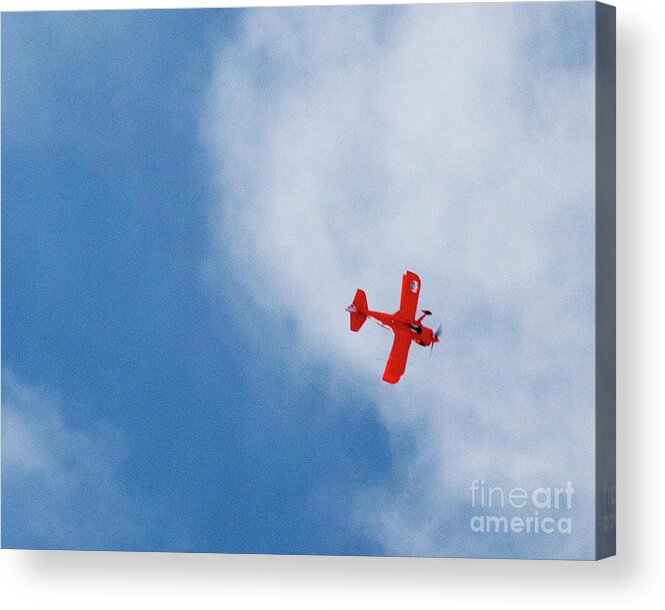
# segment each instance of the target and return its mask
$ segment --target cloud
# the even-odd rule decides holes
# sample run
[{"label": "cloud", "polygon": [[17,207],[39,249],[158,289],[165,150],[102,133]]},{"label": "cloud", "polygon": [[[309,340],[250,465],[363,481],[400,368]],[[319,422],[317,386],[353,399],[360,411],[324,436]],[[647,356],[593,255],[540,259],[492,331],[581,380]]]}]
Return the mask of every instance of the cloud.
[{"label": "cloud", "polygon": [[[594,77],[591,50],[593,5],[469,5],[246,10],[238,35],[219,55],[201,128],[215,166],[219,199],[210,214],[213,248],[206,272],[213,283],[231,271],[251,302],[270,320],[288,323],[303,352],[301,366],[328,364],[335,392],[361,384],[375,405],[392,437],[396,476],[392,483],[358,494],[354,524],[396,554],[588,556],[593,545],[594,275]],[[504,485],[555,485],[571,479],[577,487],[574,536],[515,540],[480,539],[468,531],[469,486],[473,478]],[[434,323],[443,323],[443,338],[430,361],[425,350],[413,347],[405,376],[395,388],[379,382],[392,339],[383,329],[366,326],[359,335],[350,334],[344,309],[358,286],[367,290],[370,308],[396,310],[401,274],[408,268],[419,273],[423,281],[420,306],[434,310]]]},{"label": "cloud", "polygon": [[11,370],[4,368],[2,376],[3,387],[2,432],[2,524],[3,546],[12,548],[149,550],[152,546],[153,524],[159,521],[156,500],[131,491],[123,481],[122,468],[129,454],[126,437],[117,427],[103,420],[92,424],[75,424],[65,417],[65,403],[62,397],[42,388],[25,384]]}]

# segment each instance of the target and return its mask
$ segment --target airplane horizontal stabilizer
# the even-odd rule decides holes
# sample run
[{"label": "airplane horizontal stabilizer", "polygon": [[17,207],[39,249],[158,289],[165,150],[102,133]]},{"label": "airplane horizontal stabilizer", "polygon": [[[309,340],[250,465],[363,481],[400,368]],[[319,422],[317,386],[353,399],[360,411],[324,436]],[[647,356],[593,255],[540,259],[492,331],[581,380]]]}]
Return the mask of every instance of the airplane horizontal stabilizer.
[{"label": "airplane horizontal stabilizer", "polygon": [[350,329],[354,332],[358,332],[367,318],[367,312],[368,310],[366,294],[363,290],[359,289],[356,292],[353,302],[347,309],[350,314]]}]

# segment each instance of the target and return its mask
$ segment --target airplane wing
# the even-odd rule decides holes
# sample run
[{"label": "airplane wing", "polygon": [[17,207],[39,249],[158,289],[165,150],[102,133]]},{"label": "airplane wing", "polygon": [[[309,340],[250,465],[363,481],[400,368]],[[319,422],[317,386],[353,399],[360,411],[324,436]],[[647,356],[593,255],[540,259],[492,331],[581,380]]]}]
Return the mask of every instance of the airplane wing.
[{"label": "airplane wing", "polygon": [[384,374],[382,379],[387,382],[393,384],[397,383],[405,371],[408,354],[411,341],[411,333],[407,331],[396,330],[393,343]]},{"label": "airplane wing", "polygon": [[418,300],[421,284],[419,276],[411,271],[407,271],[403,276],[402,285],[400,305],[397,315],[404,319],[411,320],[415,319],[417,308]]}]

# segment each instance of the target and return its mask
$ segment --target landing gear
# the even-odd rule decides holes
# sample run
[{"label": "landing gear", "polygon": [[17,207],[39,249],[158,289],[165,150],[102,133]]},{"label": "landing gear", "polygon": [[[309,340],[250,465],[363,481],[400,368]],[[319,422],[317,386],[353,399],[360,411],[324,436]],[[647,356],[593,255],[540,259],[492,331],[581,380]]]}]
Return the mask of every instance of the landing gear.
[{"label": "landing gear", "polygon": [[418,323],[422,322],[423,319],[427,316],[431,315],[432,313],[431,311],[427,310],[421,310],[422,314],[416,321]]}]

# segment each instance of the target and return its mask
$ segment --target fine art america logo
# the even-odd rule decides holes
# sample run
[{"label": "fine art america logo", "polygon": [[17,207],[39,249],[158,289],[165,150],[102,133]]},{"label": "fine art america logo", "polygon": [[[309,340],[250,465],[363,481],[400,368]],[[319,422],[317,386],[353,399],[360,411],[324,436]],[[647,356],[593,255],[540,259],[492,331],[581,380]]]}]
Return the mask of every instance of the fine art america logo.
[{"label": "fine art america logo", "polygon": [[560,487],[546,487],[528,488],[518,487],[508,488],[488,485],[482,480],[474,480],[470,487],[472,507],[476,513],[470,520],[470,527],[473,532],[486,533],[543,534],[572,534],[572,512],[574,489],[570,480]]}]

